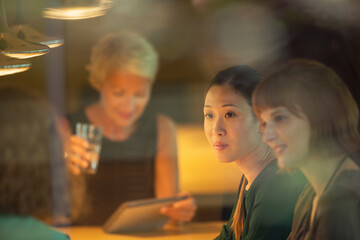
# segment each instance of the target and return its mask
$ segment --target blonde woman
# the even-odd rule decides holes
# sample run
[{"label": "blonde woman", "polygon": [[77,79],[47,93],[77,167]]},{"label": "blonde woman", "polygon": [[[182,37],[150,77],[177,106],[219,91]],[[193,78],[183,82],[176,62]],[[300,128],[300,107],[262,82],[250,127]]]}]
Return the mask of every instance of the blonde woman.
[{"label": "blonde woman", "polygon": [[[96,175],[87,175],[87,203],[77,223],[102,225],[123,201],[156,197],[170,197],[178,194],[177,148],[174,122],[167,116],[154,112],[149,103],[152,88],[158,68],[158,55],[148,41],[140,36],[133,33],[123,33],[121,34],[110,34],[101,39],[93,48],[89,66],[90,82],[100,95],[99,101],[69,116],[69,120],[74,133],[76,122],[88,122],[103,128],[103,140],[99,165]],[[87,142],[74,135],[70,138],[70,150],[68,154],[71,169],[74,174],[81,174],[81,168],[87,168],[89,157],[86,153]],[[161,210],[162,213],[177,221],[186,222],[191,220],[195,213],[196,208],[193,198],[189,196],[189,198]]]}]

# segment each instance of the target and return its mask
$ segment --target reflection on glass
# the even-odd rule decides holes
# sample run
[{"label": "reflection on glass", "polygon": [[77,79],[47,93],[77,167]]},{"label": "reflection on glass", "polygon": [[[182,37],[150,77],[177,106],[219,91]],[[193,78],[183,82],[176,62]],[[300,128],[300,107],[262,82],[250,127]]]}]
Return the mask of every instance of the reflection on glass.
[{"label": "reflection on glass", "polygon": [[25,71],[29,69],[31,65],[32,64],[23,60],[20,60],[7,57],[1,54],[0,55],[0,76],[8,75],[17,73]]},{"label": "reflection on glass", "polygon": [[18,38],[13,34],[11,33],[7,23],[4,1],[0,0],[0,52],[5,55],[9,57],[17,58],[22,59],[39,56],[49,52],[49,48],[45,45],[37,44],[25,41]]},{"label": "reflection on glass", "polygon": [[19,38],[27,41],[41,44],[45,45],[51,48],[54,48],[60,46],[64,44],[64,40],[59,38],[51,37],[45,35],[39,32],[27,24],[17,24],[19,25],[14,25],[10,28],[13,33]]},{"label": "reflection on glass", "polygon": [[16,36],[9,32],[1,32],[0,35],[0,49],[1,53],[9,57],[23,59],[39,56],[43,55],[49,52],[49,47],[46,46],[41,44],[32,43],[25,41],[22,40],[16,37]]}]

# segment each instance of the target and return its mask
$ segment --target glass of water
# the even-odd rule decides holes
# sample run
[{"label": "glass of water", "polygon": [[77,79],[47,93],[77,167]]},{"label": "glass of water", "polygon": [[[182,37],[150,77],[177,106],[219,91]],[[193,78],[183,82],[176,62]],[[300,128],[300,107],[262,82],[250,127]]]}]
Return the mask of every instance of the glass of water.
[{"label": "glass of water", "polygon": [[76,126],[76,135],[88,141],[89,145],[88,149],[87,150],[90,156],[89,163],[88,167],[86,169],[82,169],[83,173],[90,174],[95,174],[97,170],[99,159],[101,149],[102,133],[102,128],[98,127],[95,126],[89,123],[77,123]]}]

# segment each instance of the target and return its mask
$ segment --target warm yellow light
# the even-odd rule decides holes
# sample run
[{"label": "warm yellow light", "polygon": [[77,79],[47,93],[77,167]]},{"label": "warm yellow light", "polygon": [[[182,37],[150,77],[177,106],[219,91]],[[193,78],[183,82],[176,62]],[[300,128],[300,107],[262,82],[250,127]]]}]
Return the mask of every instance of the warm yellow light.
[{"label": "warm yellow light", "polygon": [[50,8],[46,9],[43,13],[43,17],[52,19],[69,20],[77,20],[91,18],[102,16],[106,14],[106,10],[105,12],[102,8],[84,7],[81,7],[83,8],[68,8],[54,9]]},{"label": "warm yellow light", "polygon": [[25,71],[29,69],[31,65],[31,63],[21,60],[10,58],[0,54],[0,76],[8,75],[17,73]]},{"label": "warm yellow light", "polygon": [[177,132],[179,171],[179,182],[181,191],[189,192],[195,194],[213,194],[236,193],[238,188],[242,174],[238,166],[234,163],[222,163],[217,159],[206,138],[202,125],[179,125]]},{"label": "warm yellow light", "polygon": [[86,5],[86,1],[74,2],[76,1],[65,1],[64,6],[56,8],[49,8],[45,9],[43,13],[43,17],[52,19],[69,20],[77,20],[97,17],[105,15],[110,7],[112,6],[113,2],[112,0],[99,0],[97,4],[94,4],[94,1],[90,1],[90,3]]}]

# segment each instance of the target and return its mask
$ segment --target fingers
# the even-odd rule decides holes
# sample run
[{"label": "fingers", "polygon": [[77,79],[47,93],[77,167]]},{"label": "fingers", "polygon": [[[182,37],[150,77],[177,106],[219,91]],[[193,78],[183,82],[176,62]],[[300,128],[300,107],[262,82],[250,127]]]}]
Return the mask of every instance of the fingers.
[{"label": "fingers", "polygon": [[80,175],[81,173],[81,171],[79,167],[75,165],[70,163],[69,165],[68,163],[69,168],[72,174],[73,173],[75,175]]},{"label": "fingers", "polygon": [[189,196],[187,199],[183,200],[177,202],[172,205],[165,207],[160,210],[161,213],[169,217],[173,220],[179,221],[182,222],[189,222],[195,215],[197,208],[195,201],[194,201],[193,197]]},{"label": "fingers", "polygon": [[67,160],[69,168],[72,173],[76,175],[80,174],[81,172],[80,168],[87,168],[89,165],[90,156],[87,150],[89,146],[88,142],[85,140],[75,135],[72,135],[69,140],[67,145]]}]

